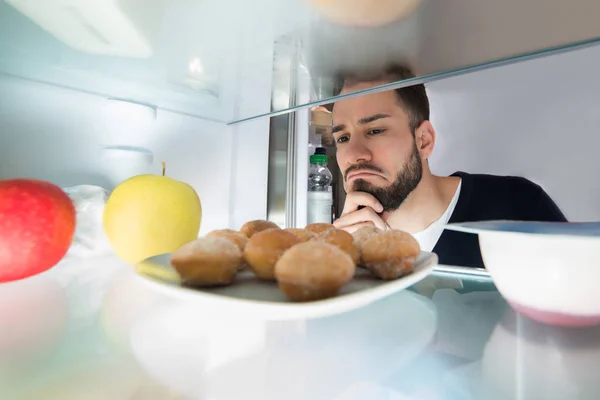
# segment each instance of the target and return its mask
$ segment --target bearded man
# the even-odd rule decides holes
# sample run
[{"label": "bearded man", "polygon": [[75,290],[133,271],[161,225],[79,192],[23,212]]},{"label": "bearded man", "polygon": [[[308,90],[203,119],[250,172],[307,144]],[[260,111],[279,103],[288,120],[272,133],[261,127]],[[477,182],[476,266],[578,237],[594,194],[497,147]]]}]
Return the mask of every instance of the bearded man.
[{"label": "bearded man", "polygon": [[[382,229],[397,229],[409,232],[419,241],[422,250],[435,252],[439,257],[440,264],[484,268],[477,236],[473,234],[444,230],[446,223],[491,220],[551,221],[567,221],[555,203],[541,187],[522,177],[475,174],[457,172],[449,176],[435,176],[430,170],[428,160],[434,149],[436,134],[430,120],[429,100],[423,83],[403,88],[337,101],[333,107],[333,134],[336,147],[336,158],[344,180],[344,188],[347,194],[342,215],[333,224],[351,233],[363,226],[373,225]],[[366,77],[346,76],[342,78],[342,94],[415,77],[407,67],[391,66],[379,75]]]}]

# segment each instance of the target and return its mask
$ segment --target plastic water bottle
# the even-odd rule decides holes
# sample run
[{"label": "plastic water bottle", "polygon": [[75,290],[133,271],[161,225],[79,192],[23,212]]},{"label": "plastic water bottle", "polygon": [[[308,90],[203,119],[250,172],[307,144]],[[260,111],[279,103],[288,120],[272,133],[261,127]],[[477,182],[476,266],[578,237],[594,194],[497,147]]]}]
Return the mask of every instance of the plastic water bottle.
[{"label": "plastic water bottle", "polygon": [[322,147],[318,147],[313,155],[310,156],[310,164],[308,176],[308,197],[307,224],[320,222],[325,223],[332,223],[332,214],[333,196],[331,186],[333,178],[331,171],[327,167],[328,158],[326,154],[326,149]]}]

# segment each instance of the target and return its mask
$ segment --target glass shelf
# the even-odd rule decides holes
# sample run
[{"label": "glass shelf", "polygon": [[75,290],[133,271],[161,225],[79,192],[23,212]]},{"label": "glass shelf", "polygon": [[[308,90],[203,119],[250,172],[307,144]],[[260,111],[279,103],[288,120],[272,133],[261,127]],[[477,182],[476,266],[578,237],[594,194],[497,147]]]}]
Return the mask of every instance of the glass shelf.
[{"label": "glass shelf", "polygon": [[[0,3],[0,73],[6,75],[110,98],[117,98],[151,105],[159,109],[234,124],[334,101],[335,74],[342,68],[361,71],[382,67],[392,62],[408,63],[414,70],[418,78],[350,94],[356,95],[429,81],[591,45],[600,41],[600,26],[595,19],[600,13],[600,3],[594,0],[535,0],[523,1],[401,0],[386,2],[383,10],[371,5],[364,12],[351,9],[341,0],[233,0],[211,1],[181,0],[117,0],[102,2],[78,0],[50,0],[43,2],[28,0],[6,0]],[[361,24],[370,21],[370,27],[348,22],[355,10]],[[297,100],[299,87],[307,93]],[[405,9],[406,3],[415,3],[416,7]],[[352,4],[371,4],[358,0]]]},{"label": "glass shelf", "polygon": [[180,301],[145,283],[129,265],[109,254],[103,256],[68,260],[35,277],[0,285],[0,306],[0,321],[11,328],[0,330],[0,388],[2,399],[81,399],[100,398],[120,400],[249,399],[273,400],[330,399],[547,399],[596,398],[600,388],[595,367],[600,363],[600,327],[573,328],[545,325],[518,314],[507,303],[492,282],[461,273],[434,274],[392,296],[346,313],[308,320],[267,321],[253,315],[227,311],[210,303]]},{"label": "glass shelf", "polygon": [[229,122],[228,125],[235,125],[261,118],[277,116],[307,108],[313,108],[318,106],[329,105],[341,100],[410,86],[418,84],[426,83],[474,72],[490,68],[499,67],[519,62],[523,62],[546,56],[550,56],[573,51],[582,50],[586,48],[600,44],[600,37],[592,39],[574,43],[564,46],[552,47],[529,53],[520,54],[509,58],[495,60],[481,64],[476,64],[428,75],[417,76],[414,78],[395,81],[386,84],[374,86],[367,89],[358,90],[343,94],[333,95],[325,97],[313,96],[313,100],[292,106],[276,108],[272,107],[271,111],[263,114],[250,116]]}]

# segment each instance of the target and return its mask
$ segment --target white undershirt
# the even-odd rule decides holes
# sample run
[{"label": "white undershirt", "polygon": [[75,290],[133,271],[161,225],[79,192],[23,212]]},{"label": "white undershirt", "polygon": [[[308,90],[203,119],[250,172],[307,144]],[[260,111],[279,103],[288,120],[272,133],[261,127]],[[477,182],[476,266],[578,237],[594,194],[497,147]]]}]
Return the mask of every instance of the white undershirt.
[{"label": "white undershirt", "polygon": [[420,243],[421,250],[431,252],[435,246],[440,237],[454,210],[459,198],[462,181],[461,180],[449,205],[441,217],[425,229],[419,232],[413,234],[413,237]]}]

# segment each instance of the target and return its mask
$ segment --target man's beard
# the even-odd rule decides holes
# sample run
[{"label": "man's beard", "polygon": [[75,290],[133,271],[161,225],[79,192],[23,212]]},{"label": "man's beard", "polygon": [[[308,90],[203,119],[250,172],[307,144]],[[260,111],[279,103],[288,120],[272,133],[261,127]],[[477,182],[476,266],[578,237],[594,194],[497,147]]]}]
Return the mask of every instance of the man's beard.
[{"label": "man's beard", "polygon": [[[366,192],[374,196],[380,202],[383,207],[383,211],[393,211],[399,208],[410,194],[417,186],[420,182],[422,178],[423,168],[420,155],[415,145],[411,158],[404,166],[397,176],[395,181],[390,185],[386,187],[382,187],[376,186],[362,179],[357,179],[353,184],[353,191],[359,191]],[[350,169],[355,170],[365,169],[382,172],[379,168],[366,164],[361,164]],[[350,172],[349,169],[346,173]]]}]

